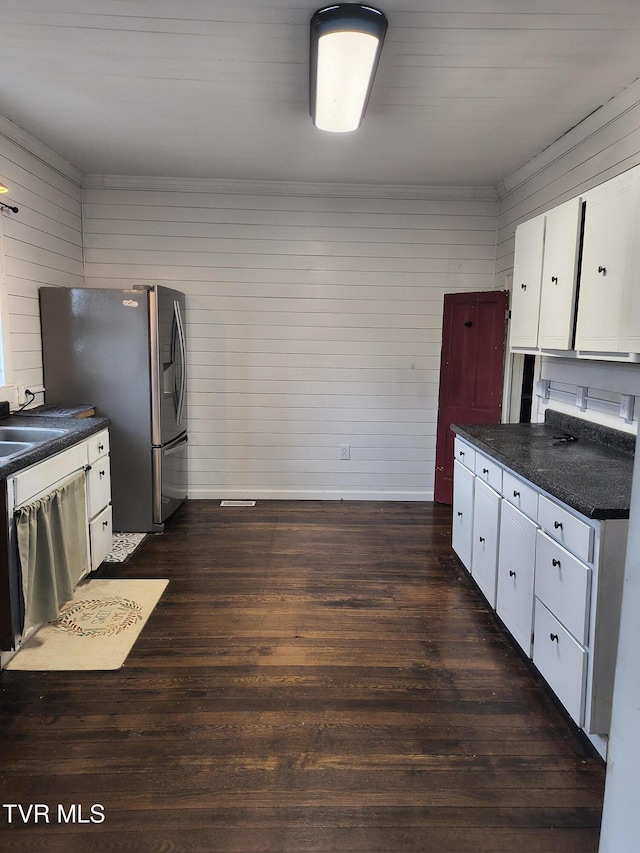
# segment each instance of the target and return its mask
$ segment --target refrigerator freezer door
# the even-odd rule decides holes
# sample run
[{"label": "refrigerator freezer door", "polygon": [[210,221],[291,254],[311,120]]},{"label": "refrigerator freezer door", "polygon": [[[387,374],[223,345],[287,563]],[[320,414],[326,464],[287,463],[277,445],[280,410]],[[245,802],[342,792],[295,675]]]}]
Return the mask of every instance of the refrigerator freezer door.
[{"label": "refrigerator freezer door", "polygon": [[184,433],[175,440],[164,446],[153,448],[153,522],[157,525],[163,524],[166,519],[170,516],[187,497],[187,447],[188,435]]},{"label": "refrigerator freezer door", "polygon": [[167,444],[186,430],[186,345],[183,319],[185,302],[184,294],[157,285],[149,294],[151,326],[150,330],[152,359],[152,385],[154,392],[152,407],[153,411],[153,444],[159,446]]}]

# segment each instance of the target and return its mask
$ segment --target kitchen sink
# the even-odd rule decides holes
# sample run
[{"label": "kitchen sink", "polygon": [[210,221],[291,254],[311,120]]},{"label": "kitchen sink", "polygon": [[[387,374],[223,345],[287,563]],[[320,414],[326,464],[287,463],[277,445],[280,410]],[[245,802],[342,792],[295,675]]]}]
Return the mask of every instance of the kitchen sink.
[{"label": "kitchen sink", "polygon": [[30,449],[34,446],[33,443],[14,441],[6,441],[0,440],[0,459],[6,459]]},{"label": "kitchen sink", "polygon": [[18,443],[37,444],[50,440],[65,434],[69,431],[64,429],[21,426],[0,426],[0,444]]}]

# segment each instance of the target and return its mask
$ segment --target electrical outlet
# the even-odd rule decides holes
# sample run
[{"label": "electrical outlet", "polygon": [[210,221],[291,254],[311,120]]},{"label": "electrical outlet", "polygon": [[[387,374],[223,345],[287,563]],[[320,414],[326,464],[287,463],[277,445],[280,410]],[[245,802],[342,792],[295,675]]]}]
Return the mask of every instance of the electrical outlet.
[{"label": "electrical outlet", "polygon": [[350,460],[350,445],[345,444],[339,446],[339,456],[340,460]]},{"label": "electrical outlet", "polygon": [[26,397],[25,393],[26,387],[25,385],[17,385],[16,388],[17,404],[20,405],[24,404],[26,401]]}]

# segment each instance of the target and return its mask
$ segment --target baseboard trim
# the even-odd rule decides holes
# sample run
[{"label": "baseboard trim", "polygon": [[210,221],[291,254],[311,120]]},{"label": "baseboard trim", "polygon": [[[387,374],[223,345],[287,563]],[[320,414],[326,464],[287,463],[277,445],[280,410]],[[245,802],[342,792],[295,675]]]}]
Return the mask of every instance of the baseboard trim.
[{"label": "baseboard trim", "polygon": [[221,489],[199,488],[190,488],[188,496],[189,500],[316,500],[404,501],[424,501],[431,502],[434,498],[433,490],[408,490],[380,491],[376,490],[358,491],[310,490]]}]

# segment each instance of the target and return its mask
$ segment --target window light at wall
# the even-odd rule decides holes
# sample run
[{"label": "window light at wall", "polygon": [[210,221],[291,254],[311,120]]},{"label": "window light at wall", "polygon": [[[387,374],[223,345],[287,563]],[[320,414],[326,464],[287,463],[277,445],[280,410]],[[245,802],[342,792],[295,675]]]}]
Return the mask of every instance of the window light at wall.
[{"label": "window light at wall", "polygon": [[353,131],[359,127],[365,112],[387,27],[387,19],[383,13],[374,8],[357,4],[342,4],[323,8],[313,15],[310,25],[310,111],[315,126],[322,130],[337,132]]}]

